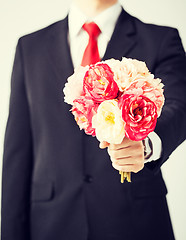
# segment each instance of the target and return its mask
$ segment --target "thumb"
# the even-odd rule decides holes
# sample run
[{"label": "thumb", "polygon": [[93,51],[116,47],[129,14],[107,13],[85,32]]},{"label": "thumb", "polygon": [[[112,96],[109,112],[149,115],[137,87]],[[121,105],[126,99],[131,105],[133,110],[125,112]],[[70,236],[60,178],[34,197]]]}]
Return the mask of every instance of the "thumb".
[{"label": "thumb", "polygon": [[105,141],[101,142],[100,142],[99,146],[102,150],[103,149],[109,146],[109,143]]}]

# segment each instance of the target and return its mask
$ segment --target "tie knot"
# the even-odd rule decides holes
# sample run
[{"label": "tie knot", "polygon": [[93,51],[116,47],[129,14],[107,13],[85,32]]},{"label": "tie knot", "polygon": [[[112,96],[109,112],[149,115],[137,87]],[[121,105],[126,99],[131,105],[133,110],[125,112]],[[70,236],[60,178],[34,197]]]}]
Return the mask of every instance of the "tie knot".
[{"label": "tie knot", "polygon": [[89,37],[97,38],[101,31],[97,24],[93,23],[95,22],[89,22],[91,23],[86,23],[83,25],[83,29],[89,34]]}]

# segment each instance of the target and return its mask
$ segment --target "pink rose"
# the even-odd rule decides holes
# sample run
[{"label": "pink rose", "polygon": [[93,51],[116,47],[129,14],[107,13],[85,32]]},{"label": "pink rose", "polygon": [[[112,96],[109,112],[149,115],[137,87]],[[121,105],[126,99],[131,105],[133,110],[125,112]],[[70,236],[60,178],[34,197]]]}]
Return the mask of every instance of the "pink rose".
[{"label": "pink rose", "polygon": [[85,96],[81,96],[73,101],[73,106],[71,110],[74,116],[76,121],[80,128],[85,130],[85,133],[90,135],[95,136],[95,130],[96,129],[92,128],[92,117],[96,114],[98,106],[92,99],[91,97]]},{"label": "pink rose", "polygon": [[77,98],[83,95],[84,94],[83,87],[83,79],[87,70],[88,70],[88,66],[84,67],[80,66],[79,67],[75,69],[73,75],[72,75],[68,78],[66,84],[65,82],[65,86],[63,90],[64,94],[64,101],[69,104],[73,105],[73,101]]},{"label": "pink rose", "polygon": [[83,87],[85,94],[89,96],[95,101],[100,103],[106,100],[108,100],[116,98],[119,90],[117,85],[115,81],[114,80],[114,75],[110,67],[106,64],[102,63],[99,63],[94,65],[90,65],[89,69],[86,73],[84,78]]},{"label": "pink rose", "polygon": [[156,125],[157,119],[157,108],[155,104],[148,98],[142,95],[138,96],[133,94],[129,95],[130,94],[124,94],[120,99],[118,105],[119,103],[119,107],[122,111],[122,117],[124,121],[126,124],[125,126],[126,136],[132,140],[136,141],[143,140],[149,133],[153,131]]},{"label": "pink rose", "polygon": [[124,57],[121,61],[113,59],[106,60],[105,63],[109,65],[111,68],[114,74],[114,79],[116,82],[118,86],[120,91],[122,92],[133,82],[137,79],[140,78],[153,78],[153,77],[152,73],[151,75],[145,63],[141,61],[139,61],[135,59],[126,58]]},{"label": "pink rose", "polygon": [[164,102],[163,88],[163,84],[162,84],[160,79],[151,79],[150,81],[143,79],[139,79],[137,80],[130,84],[131,85],[127,88],[126,89],[124,93],[127,94],[143,95],[145,96],[155,103],[157,110],[158,116],[160,115]]}]

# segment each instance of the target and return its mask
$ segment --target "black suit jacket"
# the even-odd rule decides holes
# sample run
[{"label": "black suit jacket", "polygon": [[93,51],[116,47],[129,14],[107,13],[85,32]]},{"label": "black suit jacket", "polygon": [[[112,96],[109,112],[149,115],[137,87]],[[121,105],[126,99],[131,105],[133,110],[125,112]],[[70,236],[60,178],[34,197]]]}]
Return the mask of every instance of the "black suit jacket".
[{"label": "black suit jacket", "polygon": [[84,134],[78,127],[71,113],[70,106],[64,103],[62,90],[68,76],[74,72],[67,39],[68,25],[67,18],[39,31],[20,38],[17,47],[12,76],[10,110],[5,139],[3,170],[2,205],[2,240],[85,240],[89,239],[94,240],[134,240],[138,239],[149,240],[170,240],[174,239],[165,196],[167,190],[161,174],[160,167],[168,158],[174,149],[185,139],[186,131],[186,65],[185,54],[177,30],[170,28],[146,24],[122,11],[103,59],[115,58],[120,59],[124,56],[134,58],[145,61],[151,72],[162,79],[165,86],[165,92],[166,102],[155,130],[162,140],[163,148],[162,156],[159,160],[146,164],[143,170],[136,174],[132,174],[132,183],[121,184],[119,174],[112,166],[106,150],[99,149],[97,139]]}]

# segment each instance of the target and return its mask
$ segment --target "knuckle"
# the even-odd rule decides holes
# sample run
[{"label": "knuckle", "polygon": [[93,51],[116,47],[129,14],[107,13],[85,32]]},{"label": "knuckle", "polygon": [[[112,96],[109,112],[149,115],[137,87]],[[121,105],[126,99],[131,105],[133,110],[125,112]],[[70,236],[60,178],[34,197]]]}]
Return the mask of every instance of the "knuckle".
[{"label": "knuckle", "polygon": [[113,162],[112,163],[113,168],[115,168],[115,169],[120,171],[120,167]]},{"label": "knuckle", "polygon": [[139,155],[140,162],[142,160],[144,156],[144,152],[140,152]]},{"label": "knuckle", "polygon": [[117,165],[119,167],[123,166],[123,162],[120,160],[115,159],[114,161],[115,165]]},{"label": "knuckle", "polygon": [[115,161],[117,161],[117,165],[120,166],[124,166],[125,163],[122,161],[122,159],[118,160]]},{"label": "knuckle", "polygon": [[109,146],[110,150],[115,150],[116,146],[115,144],[110,144]]},{"label": "knuckle", "polygon": [[118,163],[116,159],[112,158],[112,163],[113,161],[114,165],[117,165],[118,167]]},{"label": "knuckle", "polygon": [[136,173],[140,170],[139,169],[137,165],[135,165],[133,169],[133,172]]},{"label": "knuckle", "polygon": [[145,165],[141,162],[137,164],[134,166],[133,172],[136,173],[142,170],[144,166]]},{"label": "knuckle", "polygon": [[144,155],[144,151],[138,151],[137,156],[138,163],[139,161],[143,161]]},{"label": "knuckle", "polygon": [[138,142],[137,143],[137,147],[136,145],[137,149],[141,150],[139,149],[143,149],[143,145],[141,141],[140,141]]},{"label": "knuckle", "polygon": [[114,149],[111,154],[113,156],[111,157],[117,158],[117,153]]},{"label": "knuckle", "polygon": [[142,153],[144,150],[142,146],[140,145],[138,145],[137,149],[139,153]]},{"label": "knuckle", "polygon": [[114,160],[111,156],[110,158],[111,162],[114,163],[115,159]]},{"label": "knuckle", "polygon": [[124,166],[120,166],[119,169],[120,171],[125,172],[126,172],[126,168]]},{"label": "knuckle", "polygon": [[140,167],[140,171],[141,170],[144,168],[144,163],[141,163],[139,167]]}]

